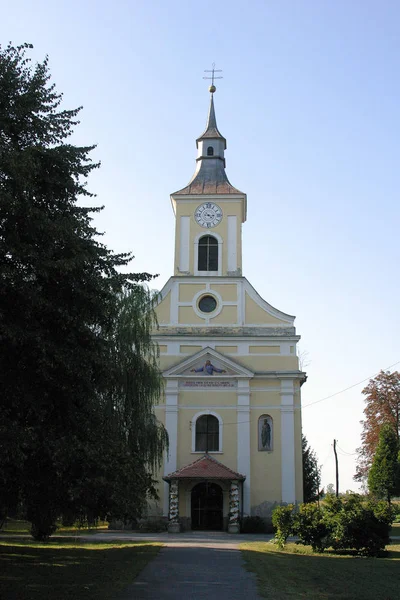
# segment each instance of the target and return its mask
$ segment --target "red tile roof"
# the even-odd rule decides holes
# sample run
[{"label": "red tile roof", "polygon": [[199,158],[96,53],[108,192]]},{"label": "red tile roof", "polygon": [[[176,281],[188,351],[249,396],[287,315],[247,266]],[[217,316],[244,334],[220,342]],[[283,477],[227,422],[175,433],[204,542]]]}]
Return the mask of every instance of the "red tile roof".
[{"label": "red tile roof", "polygon": [[195,461],[168,475],[162,478],[166,481],[170,481],[174,479],[213,479],[236,480],[244,480],[245,476],[232,470],[207,454],[206,454]]}]

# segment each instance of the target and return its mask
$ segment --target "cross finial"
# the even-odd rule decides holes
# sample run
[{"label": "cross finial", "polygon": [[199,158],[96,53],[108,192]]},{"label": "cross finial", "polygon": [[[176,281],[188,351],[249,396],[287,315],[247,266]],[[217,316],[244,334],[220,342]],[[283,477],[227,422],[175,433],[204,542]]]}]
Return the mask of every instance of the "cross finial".
[{"label": "cross finial", "polygon": [[219,69],[215,69],[215,63],[212,63],[212,70],[206,70],[203,72],[211,73],[211,77],[208,76],[204,76],[203,79],[211,79],[212,83],[210,87],[209,86],[209,91],[213,94],[216,90],[216,88],[214,84],[214,80],[217,79],[221,79],[224,77],[220,76],[215,76],[215,73],[221,72],[223,71]]}]

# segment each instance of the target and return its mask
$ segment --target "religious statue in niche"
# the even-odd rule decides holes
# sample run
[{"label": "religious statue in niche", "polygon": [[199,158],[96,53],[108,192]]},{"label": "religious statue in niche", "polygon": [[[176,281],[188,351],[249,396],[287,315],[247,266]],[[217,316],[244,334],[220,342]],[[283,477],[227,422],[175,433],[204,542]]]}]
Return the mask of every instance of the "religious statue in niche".
[{"label": "religious statue in niche", "polygon": [[258,438],[259,440],[258,447],[260,451],[272,451],[272,419],[267,415],[263,415],[259,418],[258,425]]},{"label": "religious statue in niche", "polygon": [[226,373],[226,371],[218,368],[213,365],[210,360],[207,360],[204,366],[196,369],[191,369],[191,372],[202,372],[205,374],[209,375],[213,375],[215,371],[215,373]]}]

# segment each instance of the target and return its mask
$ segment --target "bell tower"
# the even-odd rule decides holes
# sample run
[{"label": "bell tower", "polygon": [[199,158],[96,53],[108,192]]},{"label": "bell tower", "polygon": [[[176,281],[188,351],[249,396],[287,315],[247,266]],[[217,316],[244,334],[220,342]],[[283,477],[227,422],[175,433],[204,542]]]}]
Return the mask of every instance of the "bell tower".
[{"label": "bell tower", "polygon": [[[294,324],[295,317],[279,310],[262,298],[242,273],[242,225],[246,219],[246,195],[230,183],[226,174],[225,153],[227,144],[217,125],[214,102],[216,89],[213,82],[205,131],[196,139],[197,153],[195,173],[187,185],[170,196],[176,220],[174,273],[159,293],[156,309],[158,326],[152,337],[159,344],[161,370],[165,385],[165,400],[155,408],[157,417],[164,423],[169,435],[169,452],[165,457],[163,472],[159,475],[159,491],[165,517],[169,519],[169,531],[179,531],[181,524],[189,529],[203,526],[218,513],[217,528],[238,532],[239,515],[257,515],[270,519],[271,510],[276,504],[300,502],[303,496],[300,388],[307,376],[299,369],[296,346],[299,339]],[[221,500],[216,514],[206,484],[204,493],[210,501],[201,506],[196,486],[210,481]]]},{"label": "bell tower", "polygon": [[209,89],[211,96],[206,128],[203,133],[196,141],[197,151],[196,168],[192,178],[187,186],[171,195],[171,200],[176,220],[175,237],[175,253],[174,276],[242,276],[242,251],[241,228],[246,219],[247,198],[245,194],[231,185],[227,177],[225,169],[226,164],[225,160],[226,140],[217,128],[214,101],[215,86],[211,85]]}]

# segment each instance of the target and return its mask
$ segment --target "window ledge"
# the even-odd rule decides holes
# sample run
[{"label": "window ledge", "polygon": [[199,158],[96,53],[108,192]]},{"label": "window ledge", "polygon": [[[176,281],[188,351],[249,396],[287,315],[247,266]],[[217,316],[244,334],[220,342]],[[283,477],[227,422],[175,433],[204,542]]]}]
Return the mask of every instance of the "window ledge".
[{"label": "window ledge", "polygon": [[203,451],[192,451],[191,454],[223,454],[223,451],[207,451],[209,452]]},{"label": "window ledge", "polygon": [[216,271],[202,271],[196,270],[195,275],[206,276],[217,276],[220,274],[218,270]]}]

